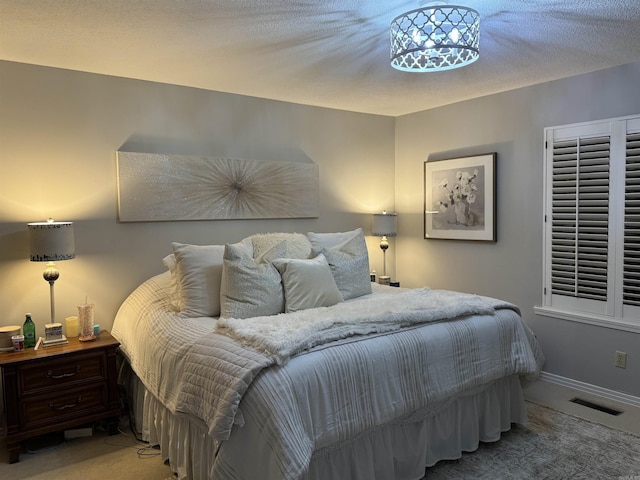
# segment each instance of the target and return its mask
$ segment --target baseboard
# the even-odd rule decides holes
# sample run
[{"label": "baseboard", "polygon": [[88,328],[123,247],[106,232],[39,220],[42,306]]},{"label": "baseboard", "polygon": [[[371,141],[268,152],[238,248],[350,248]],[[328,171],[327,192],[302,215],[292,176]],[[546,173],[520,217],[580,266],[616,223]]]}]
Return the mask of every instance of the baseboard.
[{"label": "baseboard", "polygon": [[579,391],[593,395],[610,400],[626,404],[640,408],[640,397],[635,396],[612,390],[553,374],[543,371],[540,376],[540,380],[556,384]]}]

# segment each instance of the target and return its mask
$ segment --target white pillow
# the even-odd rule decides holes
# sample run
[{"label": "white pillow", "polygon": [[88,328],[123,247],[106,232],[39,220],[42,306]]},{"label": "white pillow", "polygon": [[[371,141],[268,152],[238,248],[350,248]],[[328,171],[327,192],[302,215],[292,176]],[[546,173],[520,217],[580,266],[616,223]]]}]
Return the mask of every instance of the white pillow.
[{"label": "white pillow", "polygon": [[176,261],[175,256],[173,253],[164,257],[162,260],[163,265],[173,274],[175,271]]},{"label": "white pillow", "polygon": [[297,258],[306,259],[310,257],[312,245],[306,235],[298,233],[269,233],[265,234],[255,234],[248,238],[252,241],[253,251],[253,257],[255,258],[260,256],[274,246],[286,240],[287,251],[281,257],[286,258]]},{"label": "white pillow", "polygon": [[286,242],[281,242],[265,252],[255,260],[246,250],[235,245],[226,245],[224,251],[222,274],[222,283],[220,291],[221,317],[236,318],[247,318],[257,316],[278,314],[284,312],[284,299],[280,274],[270,261],[283,256],[287,248]]},{"label": "white pillow", "polygon": [[224,245],[210,245],[204,246],[184,244],[173,242],[172,246],[175,258],[175,266],[172,273],[175,277],[177,307],[183,317],[199,317],[218,316],[220,312],[220,304],[219,297],[224,249]]},{"label": "white pillow", "polygon": [[176,311],[180,311],[180,287],[178,279],[178,275],[176,271],[176,261],[175,254],[172,253],[164,257],[162,260],[163,265],[167,268],[170,274],[171,281],[170,296],[170,301],[169,303],[172,310]]},{"label": "white pillow", "polygon": [[285,300],[285,312],[294,312],[300,310],[333,305],[343,301],[343,297],[337,287],[326,259],[324,255],[320,254],[312,259],[286,259],[282,258],[273,260],[273,264],[278,270],[282,278]]},{"label": "white pillow", "polygon": [[370,277],[369,257],[363,230],[359,228],[351,232],[320,234],[309,233],[313,247],[313,254],[321,253],[325,255],[336,283],[342,295],[345,300],[372,293]]}]

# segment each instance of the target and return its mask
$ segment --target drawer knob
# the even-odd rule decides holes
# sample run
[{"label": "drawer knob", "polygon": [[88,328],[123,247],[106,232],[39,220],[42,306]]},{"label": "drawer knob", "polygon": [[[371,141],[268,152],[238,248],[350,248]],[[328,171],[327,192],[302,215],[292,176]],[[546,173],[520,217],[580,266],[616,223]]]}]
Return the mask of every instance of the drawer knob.
[{"label": "drawer knob", "polygon": [[75,403],[71,404],[65,404],[61,406],[57,406],[52,403],[49,403],[49,408],[59,411],[75,407],[82,401],[82,396],[78,396]]},{"label": "drawer knob", "polygon": [[74,371],[67,373],[57,373],[52,370],[48,370],[47,375],[48,378],[57,379],[74,376],[75,375],[80,372],[80,365],[77,365]]}]

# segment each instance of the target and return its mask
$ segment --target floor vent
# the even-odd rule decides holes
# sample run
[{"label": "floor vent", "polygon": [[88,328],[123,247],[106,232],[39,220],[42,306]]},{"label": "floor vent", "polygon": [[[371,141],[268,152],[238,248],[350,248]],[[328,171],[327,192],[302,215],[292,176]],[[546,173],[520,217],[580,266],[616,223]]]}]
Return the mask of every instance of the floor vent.
[{"label": "floor vent", "polygon": [[600,405],[594,403],[583,399],[577,398],[573,398],[570,402],[574,403],[606,413],[615,416],[622,414],[623,412],[618,410],[607,407]]}]

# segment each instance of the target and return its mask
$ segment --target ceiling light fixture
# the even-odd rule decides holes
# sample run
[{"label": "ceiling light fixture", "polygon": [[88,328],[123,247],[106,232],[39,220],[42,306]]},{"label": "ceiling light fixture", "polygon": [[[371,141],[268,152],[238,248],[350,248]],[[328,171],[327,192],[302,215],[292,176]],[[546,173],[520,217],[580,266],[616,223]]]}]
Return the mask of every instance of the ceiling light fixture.
[{"label": "ceiling light fixture", "polygon": [[458,5],[442,5],[425,7],[410,11],[396,17],[391,23],[390,33],[391,47],[391,66],[399,70],[413,72],[442,71],[461,67],[476,61],[479,56],[480,17],[476,10]]}]

